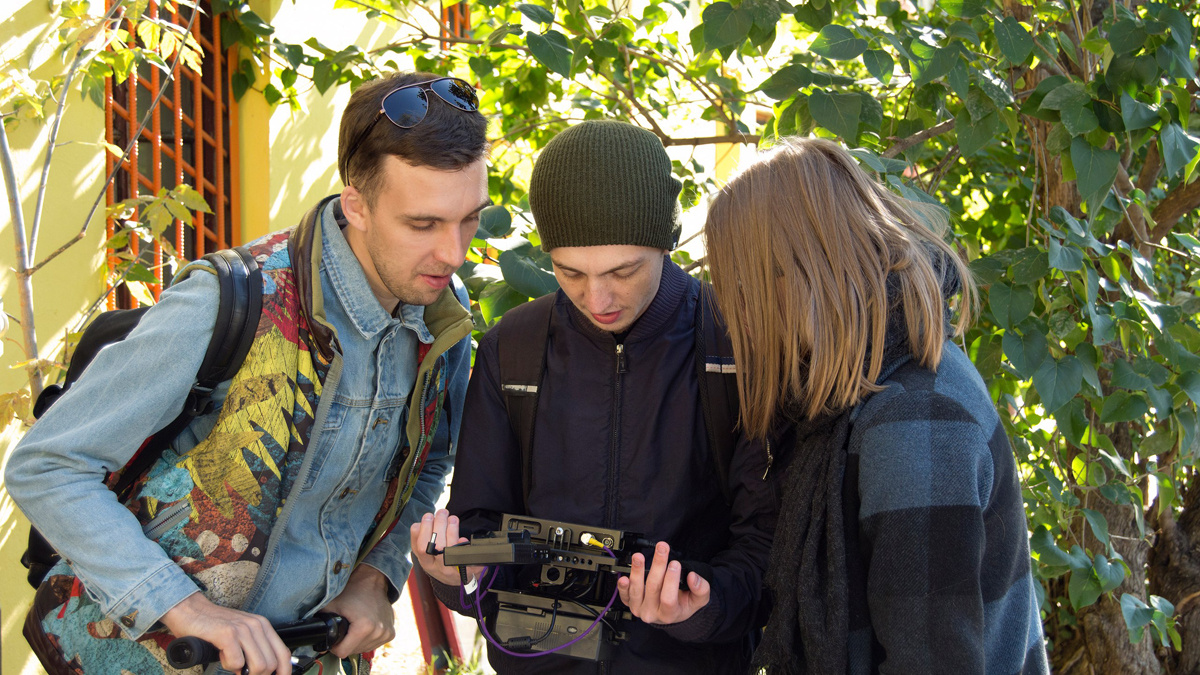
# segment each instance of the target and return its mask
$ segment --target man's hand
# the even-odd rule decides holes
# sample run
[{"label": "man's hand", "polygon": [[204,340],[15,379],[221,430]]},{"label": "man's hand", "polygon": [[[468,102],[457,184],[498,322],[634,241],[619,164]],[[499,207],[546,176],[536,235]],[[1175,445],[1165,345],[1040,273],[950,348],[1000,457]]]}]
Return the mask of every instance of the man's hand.
[{"label": "man's hand", "polygon": [[648,624],[672,624],[686,620],[708,603],[710,595],[710,584],[695,572],[689,573],[687,580],[689,591],[679,591],[681,567],[679,561],[669,561],[670,546],[665,542],[658,542],[650,570],[645,572],[645,557],[639,552],[632,555],[630,576],[618,579],[618,589],[621,599],[629,608],[632,614]]},{"label": "man's hand", "polygon": [[342,658],[372,650],[392,640],[395,636],[393,608],[388,599],[389,581],[381,571],[367,565],[359,565],[352,571],[346,586],[341,593],[320,610],[340,615],[350,623],[344,638],[332,647],[331,651],[336,657]]},{"label": "man's hand", "polygon": [[194,636],[208,641],[220,650],[221,667],[233,673],[241,672],[243,666],[247,667],[250,675],[268,675],[274,671],[278,675],[291,675],[291,653],[264,617],[216,605],[199,593],[195,593],[178,604],[161,617],[162,623],[177,637]]},{"label": "man's hand", "polygon": [[[461,586],[461,577],[457,567],[449,567],[444,564],[441,554],[434,556],[426,553],[427,546],[433,534],[437,535],[435,543],[439,548],[469,542],[467,538],[459,536],[459,519],[455,516],[450,516],[446,510],[440,509],[435,513],[426,513],[419,522],[413,524],[410,531],[412,553],[424,571],[429,577],[449,586]],[[483,570],[482,566],[467,567],[468,579],[477,579]]]}]

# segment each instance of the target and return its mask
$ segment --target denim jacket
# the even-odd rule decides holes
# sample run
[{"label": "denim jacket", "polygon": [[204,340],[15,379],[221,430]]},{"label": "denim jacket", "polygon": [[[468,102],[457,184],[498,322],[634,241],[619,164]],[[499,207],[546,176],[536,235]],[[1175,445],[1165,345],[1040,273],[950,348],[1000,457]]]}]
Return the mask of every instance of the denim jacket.
[{"label": "denim jacket", "polygon": [[[126,464],[144,438],[168,423],[179,413],[215,326],[218,290],[213,274],[193,274],[166,291],[127,339],[103,349],[80,379],[42,417],[15,448],[6,468],[6,486],[18,505],[60,553],[104,611],[134,639],[150,628],[164,613],[199,588],[155,542],[145,537],[137,520],[102,483],[105,474]],[[387,470],[403,440],[409,397],[416,377],[418,344],[433,344],[434,336],[424,321],[424,307],[401,305],[393,317],[382,309],[340,229],[338,200],[330,200],[321,212],[319,287],[326,322],[334,329],[342,351],[334,355],[326,382],[305,463],[304,479],[294,485],[272,533],[261,571],[242,609],[278,622],[298,619],[327,604],[342,591],[388,488]],[[469,368],[469,338],[461,339],[447,352],[446,418],[438,427],[430,453],[396,527],[362,561],[388,576],[395,599],[410,570],[408,526],[434,507],[453,461]],[[211,431],[229,386],[224,382],[214,394],[214,412],[196,419],[175,441],[172,449],[183,455]],[[460,282],[454,278],[454,294],[465,307],[467,299]]]}]

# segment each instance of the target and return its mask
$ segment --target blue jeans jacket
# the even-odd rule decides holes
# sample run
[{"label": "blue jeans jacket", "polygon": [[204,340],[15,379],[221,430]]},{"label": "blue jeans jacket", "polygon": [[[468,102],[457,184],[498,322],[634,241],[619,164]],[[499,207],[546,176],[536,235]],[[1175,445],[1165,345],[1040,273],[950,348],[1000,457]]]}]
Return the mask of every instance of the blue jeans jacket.
[{"label": "blue jeans jacket", "polygon": [[[137,520],[102,483],[106,473],[124,466],[145,438],[175,419],[191,386],[215,325],[218,291],[214,275],[194,273],[164,293],[127,339],[103,349],[80,379],[40,419],[13,451],[5,473],[7,490],[33,523],[69,562],[89,593],[131,638],[137,638],[178,602],[200,589],[154,542],[144,536]],[[327,321],[336,329],[342,351],[331,364],[320,407],[329,407],[321,427],[314,430],[305,461],[312,463],[306,479],[293,487],[271,537],[266,557],[244,609],[277,622],[297,619],[319,609],[341,592],[387,489],[386,471],[402,440],[407,404],[416,373],[418,344],[433,342],[419,306],[401,306],[395,318],[382,310],[334,217],[334,200],[322,213],[320,281]],[[386,575],[396,591],[404,584],[410,569],[408,526],[434,507],[452,464],[469,370],[470,338],[458,342],[449,352],[446,411],[427,460],[397,526],[363,561]],[[216,390],[214,412],[195,420],[172,444],[183,455],[211,431],[228,387],[226,382]],[[465,288],[454,278],[457,299],[467,306]]]}]

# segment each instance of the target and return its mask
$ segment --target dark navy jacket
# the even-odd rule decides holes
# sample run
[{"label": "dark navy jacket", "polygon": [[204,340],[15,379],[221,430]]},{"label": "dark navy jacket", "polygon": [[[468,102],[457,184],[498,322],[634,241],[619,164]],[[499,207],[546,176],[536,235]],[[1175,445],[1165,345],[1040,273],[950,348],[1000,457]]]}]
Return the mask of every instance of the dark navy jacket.
[{"label": "dark navy jacket", "polygon": [[[749,665],[748,637],[760,619],[761,589],[775,518],[775,496],[764,478],[769,464],[763,445],[740,437],[729,470],[734,504],[726,503],[708,448],[695,366],[693,318],[701,284],[667,259],[657,295],[625,337],[623,363],[619,363],[614,335],[596,329],[559,290],[550,327],[534,437],[529,515],[562,521],[640,532],[653,541],[664,540],[693,560],[712,565],[713,594],[709,604],[689,620],[664,629],[634,620],[626,625],[630,635],[609,663],[598,663],[557,656],[510,658],[489,647],[489,660],[499,673],[744,673]],[[481,339],[468,391],[448,510],[461,518],[463,535],[496,529],[499,513],[523,513],[520,448],[507,415],[499,384],[496,331]],[[457,588],[436,588],[446,605],[461,610]]]}]

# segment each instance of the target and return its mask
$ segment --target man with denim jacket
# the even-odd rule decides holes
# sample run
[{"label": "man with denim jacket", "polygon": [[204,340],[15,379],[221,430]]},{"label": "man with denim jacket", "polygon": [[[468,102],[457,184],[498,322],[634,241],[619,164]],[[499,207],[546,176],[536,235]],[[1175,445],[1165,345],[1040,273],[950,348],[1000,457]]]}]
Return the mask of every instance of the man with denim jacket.
[{"label": "man with denim jacket", "polygon": [[[42,417],[13,452],[4,477],[13,499],[64,558],[39,589],[35,611],[56,578],[69,580],[35,632],[51,636],[55,666],[84,673],[161,663],[163,638],[186,635],[201,637],[221,649],[221,666],[234,672],[290,674],[289,652],[270,626],[322,610],[349,618],[349,634],[331,650],[340,659],[373,649],[394,637],[391,606],[410,570],[407,526],[433,507],[451,465],[468,374],[470,318],[465,291],[455,276],[487,203],[485,123],[469,84],[421,73],[401,73],[357,88],[342,118],[338,161],[346,189],[319,203],[299,226],[247,245],[264,270],[264,310],[246,366],[216,390],[214,412],[197,418],[175,441],[142,482],[136,501],[122,505],[103,483],[106,474],[126,464],[145,438],[174,419],[183,404],[215,327],[218,287],[210,268],[193,264],[125,340],[102,350],[80,380]],[[82,626],[62,624],[77,615],[92,618]]]}]

